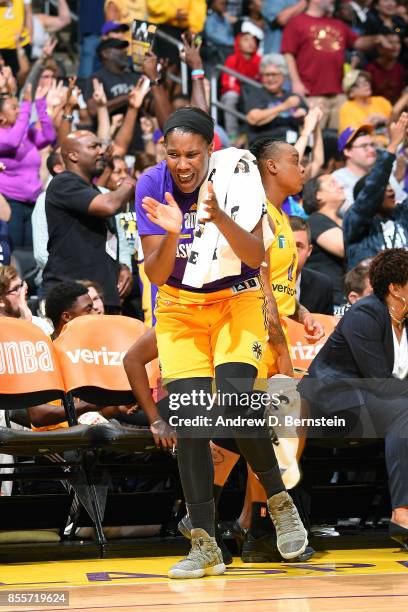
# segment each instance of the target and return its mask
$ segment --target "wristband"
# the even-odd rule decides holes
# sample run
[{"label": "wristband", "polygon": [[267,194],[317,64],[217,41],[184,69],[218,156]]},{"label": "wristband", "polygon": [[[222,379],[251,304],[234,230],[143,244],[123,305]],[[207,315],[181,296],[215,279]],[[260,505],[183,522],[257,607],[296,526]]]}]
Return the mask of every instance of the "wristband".
[{"label": "wristband", "polygon": [[191,73],[192,77],[204,77],[205,73],[204,69],[193,69]]}]

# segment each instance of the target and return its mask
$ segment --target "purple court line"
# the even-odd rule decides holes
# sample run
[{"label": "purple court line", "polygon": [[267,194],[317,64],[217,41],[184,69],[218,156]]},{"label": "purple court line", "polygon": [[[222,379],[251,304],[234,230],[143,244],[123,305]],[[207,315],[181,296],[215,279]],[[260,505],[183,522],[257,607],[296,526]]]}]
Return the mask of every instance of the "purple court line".
[{"label": "purple court line", "polygon": [[[155,603],[154,607],[165,606],[204,605],[231,603],[259,603],[271,601],[317,600],[324,599],[374,598],[385,597],[408,597],[408,594],[374,594],[372,595],[349,595],[327,596],[301,597],[282,597],[259,599],[244,599],[224,600],[185,602],[177,602]],[[89,604],[87,607],[73,608],[71,606],[62,608],[53,608],[25,610],[23,612],[53,612],[66,611],[69,607],[69,612],[77,610],[89,610]],[[125,605],[115,605],[115,608],[143,608],[151,604],[127,604]],[[111,609],[113,605],[105,606],[92,605],[92,609]]]}]

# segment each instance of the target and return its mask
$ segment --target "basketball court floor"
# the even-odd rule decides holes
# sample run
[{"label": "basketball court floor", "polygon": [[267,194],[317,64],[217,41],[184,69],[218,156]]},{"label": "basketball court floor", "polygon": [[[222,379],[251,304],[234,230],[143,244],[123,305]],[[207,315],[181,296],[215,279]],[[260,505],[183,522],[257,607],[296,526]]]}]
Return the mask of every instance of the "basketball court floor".
[{"label": "basketball court floor", "polygon": [[[180,557],[120,558],[42,562],[26,564],[3,564],[0,568],[0,610],[14,612],[48,611],[115,612],[147,611],[180,612],[217,612],[222,610],[267,612],[362,611],[378,612],[408,609],[408,554],[399,549],[386,548],[363,550],[340,550],[319,552],[307,563],[244,564],[237,557],[224,575],[196,580],[168,580],[166,571]],[[45,596],[62,592],[58,599],[48,598],[56,603],[43,604]],[[9,598],[11,592],[14,598],[12,606]]]}]

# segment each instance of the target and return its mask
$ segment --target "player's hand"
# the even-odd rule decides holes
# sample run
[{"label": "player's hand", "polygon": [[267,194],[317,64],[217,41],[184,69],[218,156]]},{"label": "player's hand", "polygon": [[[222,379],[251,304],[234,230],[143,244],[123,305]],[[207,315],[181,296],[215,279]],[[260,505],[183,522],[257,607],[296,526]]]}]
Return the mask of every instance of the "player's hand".
[{"label": "player's hand", "polygon": [[161,227],[170,234],[174,234],[179,235],[181,230],[183,217],[180,209],[172,194],[166,191],[165,196],[167,205],[161,203],[154,198],[148,197],[143,198],[142,207],[146,211],[148,219]]},{"label": "player's hand", "polygon": [[167,422],[160,418],[150,425],[150,430],[153,435],[154,440],[157,447],[160,448],[161,445],[163,449],[173,450],[177,444],[177,438],[175,430],[171,428]]},{"label": "player's hand", "polygon": [[303,323],[305,332],[305,337],[308,342],[313,344],[318,342],[320,340],[325,336],[325,332],[322,324],[318,321],[314,320],[311,314],[309,314],[304,317]]},{"label": "player's hand", "polygon": [[219,206],[217,198],[215,194],[214,188],[212,183],[208,181],[208,193],[205,199],[201,203],[198,208],[199,220],[201,222],[212,222],[216,224],[220,219],[223,213]]}]

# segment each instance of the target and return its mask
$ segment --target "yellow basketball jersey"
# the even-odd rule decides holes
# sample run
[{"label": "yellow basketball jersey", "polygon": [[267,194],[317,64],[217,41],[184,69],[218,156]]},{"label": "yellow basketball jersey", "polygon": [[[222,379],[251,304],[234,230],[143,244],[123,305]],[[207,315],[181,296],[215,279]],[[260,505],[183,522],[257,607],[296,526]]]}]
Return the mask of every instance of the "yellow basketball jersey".
[{"label": "yellow basketball jersey", "polygon": [[298,260],[296,245],[288,216],[282,211],[276,208],[272,203],[267,200],[267,212],[273,223],[275,228],[274,232],[275,238],[270,249],[270,279],[271,287],[277,303],[278,310],[280,317],[292,315],[295,311],[296,293],[296,275]]},{"label": "yellow basketball jersey", "polygon": [[28,30],[24,25],[25,9],[23,0],[11,0],[4,6],[0,6],[0,48],[7,49],[16,49],[15,35],[21,31],[21,45],[23,46],[27,45],[30,41]]}]

